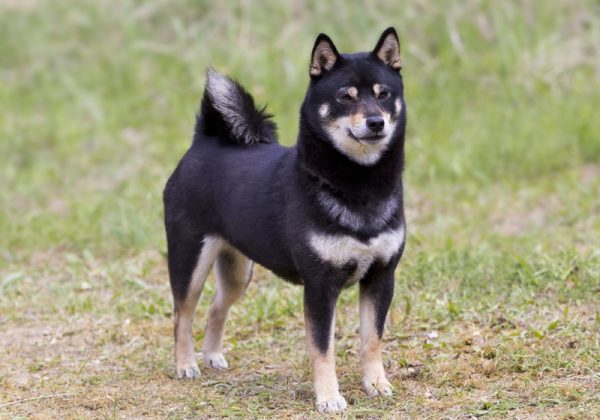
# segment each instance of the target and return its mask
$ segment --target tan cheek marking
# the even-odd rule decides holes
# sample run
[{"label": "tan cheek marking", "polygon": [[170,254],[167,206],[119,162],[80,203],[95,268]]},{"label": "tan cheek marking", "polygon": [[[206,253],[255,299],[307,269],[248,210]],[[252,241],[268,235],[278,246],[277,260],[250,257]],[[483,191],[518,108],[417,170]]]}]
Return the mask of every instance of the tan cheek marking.
[{"label": "tan cheek marking", "polygon": [[389,123],[391,116],[389,113],[385,112],[382,111],[382,113],[384,120],[386,124]]},{"label": "tan cheek marking", "polygon": [[350,116],[352,126],[355,127],[359,126],[365,119],[365,118],[364,114],[359,112],[360,113],[352,114],[351,117]]},{"label": "tan cheek marking", "polygon": [[335,119],[331,121],[327,124],[327,126],[329,129],[334,130],[340,129],[340,124],[338,120],[336,119]]},{"label": "tan cheek marking", "polygon": [[323,118],[324,118],[328,115],[329,111],[329,106],[326,102],[319,107],[319,115]]},{"label": "tan cheek marking", "polygon": [[400,112],[401,108],[401,102],[399,98],[395,100],[395,108],[396,114],[397,116]]},{"label": "tan cheek marking", "polygon": [[381,91],[381,86],[378,84],[374,84],[373,87],[373,91],[376,97],[378,97]]}]

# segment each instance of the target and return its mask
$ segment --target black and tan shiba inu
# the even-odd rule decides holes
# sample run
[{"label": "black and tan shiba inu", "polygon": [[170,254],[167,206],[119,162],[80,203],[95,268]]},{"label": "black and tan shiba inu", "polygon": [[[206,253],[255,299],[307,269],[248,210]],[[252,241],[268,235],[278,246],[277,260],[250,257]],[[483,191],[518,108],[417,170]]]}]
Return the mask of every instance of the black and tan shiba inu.
[{"label": "black and tan shiba inu", "polygon": [[400,46],[395,30],[389,27],[381,36],[373,51],[340,55],[330,38],[322,33],[315,41],[309,69],[310,83],[302,108],[297,145],[288,149],[277,144],[275,126],[263,109],[257,108],[251,96],[237,83],[213,71],[208,71],[204,97],[197,120],[193,142],[166,185],[164,197],[170,279],[175,303],[175,357],[177,377],[194,378],[200,375],[194,352],[192,321],[196,305],[211,266],[216,262],[217,291],[209,311],[202,356],[207,366],[218,369],[229,367],[223,355],[223,330],[229,308],[243,293],[250,280],[253,262],[263,265],[283,279],[303,285],[307,343],[312,366],[317,408],[323,412],[341,411],[347,403],[340,393],[336,376],[333,347],[336,301],[341,290],[358,282],[360,286],[360,354],[364,387],[369,396],[392,394],[392,387],[386,378],[381,357],[381,338],[394,287],[394,272],[404,249],[405,235],[402,184],[406,114],[400,65]]}]

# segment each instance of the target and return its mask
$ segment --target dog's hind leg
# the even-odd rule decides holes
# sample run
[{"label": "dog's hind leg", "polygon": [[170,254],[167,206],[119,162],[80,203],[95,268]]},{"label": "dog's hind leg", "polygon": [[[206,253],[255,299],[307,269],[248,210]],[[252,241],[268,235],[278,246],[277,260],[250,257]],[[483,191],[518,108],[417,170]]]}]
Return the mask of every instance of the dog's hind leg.
[{"label": "dog's hind leg", "polygon": [[223,355],[223,343],[224,327],[230,306],[243,294],[251,278],[253,262],[231,246],[225,246],[217,258],[216,267],[217,289],[209,311],[203,348],[203,360],[207,366],[216,369],[226,369],[228,365]]},{"label": "dog's hind leg", "polygon": [[169,269],[175,305],[174,325],[176,374],[179,379],[186,378],[191,379],[201,376],[195,357],[192,330],[193,318],[196,306],[211,266],[222,248],[223,242],[219,237],[196,235],[189,232],[179,232],[179,235],[168,235],[169,255]]}]

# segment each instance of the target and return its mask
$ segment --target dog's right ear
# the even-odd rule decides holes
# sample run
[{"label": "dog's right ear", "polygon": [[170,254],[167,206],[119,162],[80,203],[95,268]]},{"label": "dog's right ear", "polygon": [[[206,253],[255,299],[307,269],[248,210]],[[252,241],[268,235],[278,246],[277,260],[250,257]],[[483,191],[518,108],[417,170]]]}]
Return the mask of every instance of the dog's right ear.
[{"label": "dog's right ear", "polygon": [[326,34],[320,33],[316,40],[312,52],[312,57],[310,67],[310,74],[311,78],[315,79],[320,77],[332,69],[339,56],[337,49],[330,38]]}]

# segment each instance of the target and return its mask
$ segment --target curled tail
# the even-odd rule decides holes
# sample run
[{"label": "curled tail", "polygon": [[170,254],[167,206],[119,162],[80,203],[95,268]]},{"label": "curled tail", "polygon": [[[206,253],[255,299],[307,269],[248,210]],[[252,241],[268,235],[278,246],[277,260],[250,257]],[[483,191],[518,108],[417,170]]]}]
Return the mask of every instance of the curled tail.
[{"label": "curled tail", "polygon": [[197,119],[196,132],[214,136],[219,136],[237,143],[248,145],[259,143],[277,143],[276,124],[271,120],[272,116],[266,112],[266,107],[259,108],[255,105],[253,97],[237,82],[213,70],[208,70],[206,79],[205,90],[200,112]]}]

